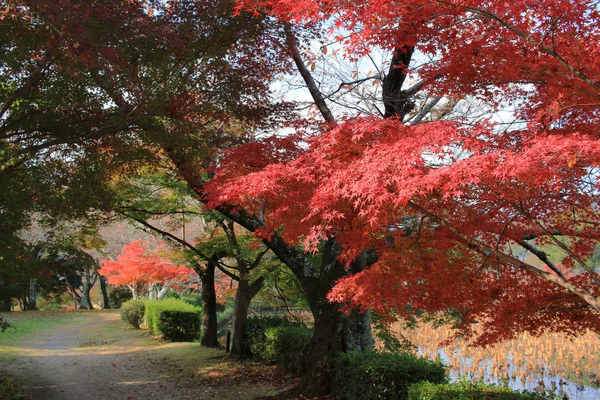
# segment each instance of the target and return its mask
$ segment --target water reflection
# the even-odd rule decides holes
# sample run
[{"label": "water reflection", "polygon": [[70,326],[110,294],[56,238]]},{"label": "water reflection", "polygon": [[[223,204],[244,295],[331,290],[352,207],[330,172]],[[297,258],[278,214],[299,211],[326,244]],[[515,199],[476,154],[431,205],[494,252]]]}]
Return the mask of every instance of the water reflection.
[{"label": "water reflection", "polygon": [[428,324],[422,324],[416,329],[406,329],[401,326],[395,327],[403,336],[418,346],[419,353],[434,359],[439,358],[450,367],[449,376],[453,382],[465,377],[470,380],[505,386],[515,390],[529,390],[548,394],[553,393],[561,398],[575,400],[600,400],[600,356],[597,351],[600,339],[597,334],[586,332],[574,339],[561,334],[545,334],[538,338],[524,333],[517,339],[500,343],[492,347],[484,348],[473,348],[463,341],[455,340],[449,346],[440,348],[439,344],[451,336],[452,332],[448,327],[435,328]]}]

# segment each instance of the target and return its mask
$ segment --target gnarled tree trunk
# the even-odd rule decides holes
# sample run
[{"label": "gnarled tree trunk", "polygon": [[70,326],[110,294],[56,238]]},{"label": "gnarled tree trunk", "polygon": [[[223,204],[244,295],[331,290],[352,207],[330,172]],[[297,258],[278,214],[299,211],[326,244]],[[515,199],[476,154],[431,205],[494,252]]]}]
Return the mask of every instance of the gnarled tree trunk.
[{"label": "gnarled tree trunk", "polygon": [[106,279],[104,276],[100,276],[99,279],[100,280],[100,284],[103,300],[103,309],[109,309],[111,308],[109,299],[108,295]]},{"label": "gnarled tree trunk", "polygon": [[195,269],[201,278],[202,290],[203,317],[202,320],[202,332],[201,345],[203,346],[216,348],[221,346],[217,337],[218,332],[216,304],[215,279],[215,272],[216,264],[218,261],[218,256],[215,256],[208,260],[206,267],[202,270]]}]

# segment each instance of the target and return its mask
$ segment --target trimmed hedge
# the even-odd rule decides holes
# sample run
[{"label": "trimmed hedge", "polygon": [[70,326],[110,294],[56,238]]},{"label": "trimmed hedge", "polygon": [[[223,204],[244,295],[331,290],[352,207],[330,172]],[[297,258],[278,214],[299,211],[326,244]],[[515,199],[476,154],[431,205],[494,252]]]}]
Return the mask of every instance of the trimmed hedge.
[{"label": "trimmed hedge", "polygon": [[193,341],[199,338],[201,328],[201,316],[199,311],[186,311],[164,310],[159,310],[158,315],[157,326],[158,330],[164,339],[179,342]]},{"label": "trimmed hedge", "polygon": [[304,323],[279,317],[250,317],[247,322],[246,329],[245,344],[249,350],[252,357],[268,364],[274,364],[289,372],[297,372],[300,358],[301,358],[312,337],[312,329],[308,328]]},{"label": "trimmed hedge", "polygon": [[201,324],[201,309],[178,299],[167,299],[163,300],[148,300],[145,302],[146,310],[145,315],[147,327],[152,330],[155,334],[160,334],[164,339],[176,341],[193,341],[199,337]]},{"label": "trimmed hedge", "polygon": [[508,388],[480,383],[465,382],[448,384],[437,384],[429,382],[422,382],[409,387],[408,400],[543,400],[548,397],[537,393],[527,392],[520,392],[514,391]]},{"label": "trimmed hedge", "polygon": [[335,385],[335,393],[340,399],[349,400],[362,400],[377,399],[404,400],[408,399],[409,386],[417,382],[426,381],[441,383],[447,382],[445,365],[408,353],[349,352],[338,356],[334,363]]},{"label": "trimmed hedge", "polygon": [[143,320],[145,313],[145,306],[144,301],[140,300],[131,300],[121,304],[120,313],[122,319],[136,329],[140,329],[140,326]]}]

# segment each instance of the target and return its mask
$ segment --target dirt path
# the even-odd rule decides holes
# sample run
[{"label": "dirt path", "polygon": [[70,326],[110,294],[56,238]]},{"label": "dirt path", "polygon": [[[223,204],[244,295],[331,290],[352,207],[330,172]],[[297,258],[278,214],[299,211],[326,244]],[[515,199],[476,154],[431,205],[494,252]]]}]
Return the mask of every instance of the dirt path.
[{"label": "dirt path", "polygon": [[282,383],[281,378],[270,367],[230,362],[222,351],[205,349],[193,343],[167,343],[148,336],[142,332],[128,329],[116,313],[97,312],[77,315],[73,320],[19,341],[13,362],[0,363],[0,367],[21,380],[24,393],[33,399],[50,399],[54,400],[119,399],[250,399],[276,393],[282,389],[275,386]]}]

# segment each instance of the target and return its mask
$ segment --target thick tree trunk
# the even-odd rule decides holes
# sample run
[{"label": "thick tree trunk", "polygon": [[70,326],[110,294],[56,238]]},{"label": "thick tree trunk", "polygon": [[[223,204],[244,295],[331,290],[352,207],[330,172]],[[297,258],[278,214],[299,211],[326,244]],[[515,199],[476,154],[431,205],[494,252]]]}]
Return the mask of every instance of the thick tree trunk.
[{"label": "thick tree trunk", "polygon": [[238,287],[236,291],[234,310],[232,320],[232,332],[231,349],[230,353],[235,356],[241,358],[247,358],[248,356],[247,351],[245,351],[243,344],[246,323],[251,299],[247,296],[248,286],[247,280],[238,281]]},{"label": "thick tree trunk", "polygon": [[213,257],[207,263],[206,268],[202,271],[197,271],[201,278],[202,290],[203,315],[202,324],[202,332],[201,345],[203,346],[216,348],[220,346],[217,335],[218,331],[216,304],[216,295],[214,283],[216,264],[219,258]]},{"label": "thick tree trunk", "polygon": [[[231,353],[233,355],[240,358],[246,358],[250,356],[249,351],[244,345],[244,339],[249,307],[252,300],[260,290],[264,283],[264,277],[261,277],[251,284],[250,285],[248,279],[242,279],[238,282],[238,286],[236,293],[233,317],[232,318],[232,328]],[[248,276],[245,272],[242,276]]]},{"label": "thick tree trunk", "polygon": [[10,312],[11,310],[11,298],[9,297],[1,297],[0,300],[0,312]]},{"label": "thick tree trunk", "polygon": [[99,276],[101,290],[103,298],[103,309],[109,309],[111,308],[109,299],[108,295],[106,279],[104,276]]},{"label": "thick tree trunk", "polygon": [[87,280],[83,283],[81,291],[82,289],[80,304],[79,308],[82,309],[87,309],[92,310],[93,306],[90,297],[90,292],[91,288],[90,284]]},{"label": "thick tree trunk", "polygon": [[165,285],[158,292],[156,296],[158,300],[162,300],[166,297],[169,292],[171,288],[170,287]]}]

